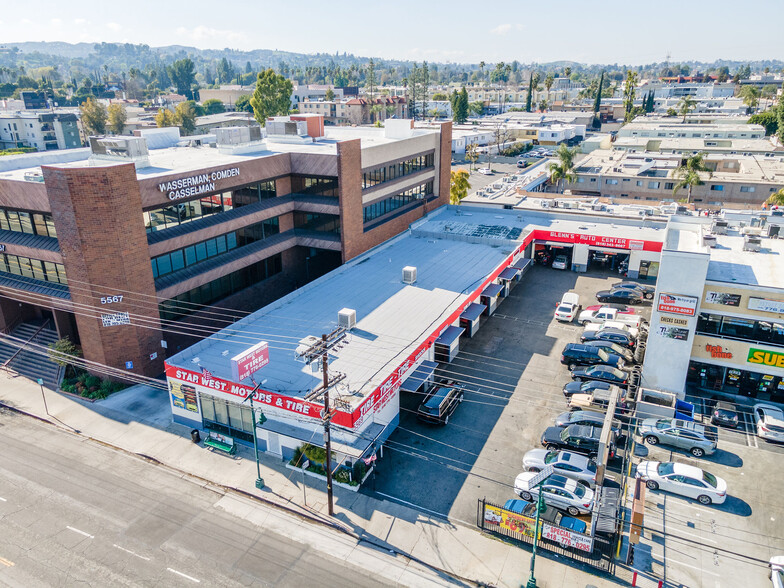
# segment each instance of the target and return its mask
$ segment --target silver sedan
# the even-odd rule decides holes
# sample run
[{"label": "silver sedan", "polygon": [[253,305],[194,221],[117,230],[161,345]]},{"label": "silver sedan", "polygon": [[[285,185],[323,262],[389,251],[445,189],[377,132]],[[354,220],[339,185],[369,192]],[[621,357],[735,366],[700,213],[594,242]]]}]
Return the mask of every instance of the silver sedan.
[{"label": "silver sedan", "polygon": [[564,451],[541,449],[532,449],[524,455],[522,464],[525,471],[530,472],[538,472],[549,464],[553,466],[554,472],[570,478],[590,487],[594,486],[596,478],[596,464],[586,456],[568,451]]}]

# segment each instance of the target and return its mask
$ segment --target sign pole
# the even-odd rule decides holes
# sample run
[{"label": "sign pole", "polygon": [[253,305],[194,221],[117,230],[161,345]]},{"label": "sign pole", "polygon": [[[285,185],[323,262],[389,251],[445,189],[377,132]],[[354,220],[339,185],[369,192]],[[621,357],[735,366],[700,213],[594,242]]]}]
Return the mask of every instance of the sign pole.
[{"label": "sign pole", "polygon": [[541,513],[544,507],[543,500],[543,494],[540,483],[537,501],[537,505],[534,534],[534,538],[530,570],[530,576],[525,588],[537,588],[537,584],[534,573],[535,567],[535,561],[538,543],[540,520]]},{"label": "sign pole", "polygon": [[45,412],[47,416],[51,416],[48,411],[48,408],[45,396],[44,389],[43,385],[44,383],[43,379],[39,378],[38,377],[37,382],[41,389],[42,396],[43,402],[45,408]]},{"label": "sign pole", "polygon": [[327,334],[322,334],[322,344],[324,348],[324,352],[322,358],[322,369],[324,393],[324,432],[326,455],[326,470],[327,486],[328,512],[329,516],[334,516],[331,458],[330,420],[331,420],[329,400],[328,352],[327,343]]},{"label": "sign pole", "polygon": [[257,478],[255,482],[255,487],[258,489],[264,489],[264,481],[261,477],[260,472],[260,467],[258,443],[257,430],[257,426],[262,424],[266,421],[266,417],[261,413],[259,420],[257,423],[253,402],[253,397],[255,393],[260,387],[261,384],[257,384],[244,400],[249,400],[252,416],[253,428],[254,450],[255,458],[257,469]]}]

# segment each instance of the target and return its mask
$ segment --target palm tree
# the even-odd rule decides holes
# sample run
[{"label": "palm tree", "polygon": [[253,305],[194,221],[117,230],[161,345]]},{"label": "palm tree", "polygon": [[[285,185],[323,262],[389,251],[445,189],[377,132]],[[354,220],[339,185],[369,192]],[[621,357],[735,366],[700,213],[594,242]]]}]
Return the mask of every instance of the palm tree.
[{"label": "palm tree", "polygon": [[575,173],[574,158],[579,152],[579,147],[569,148],[566,144],[561,144],[556,152],[559,160],[560,161],[551,163],[548,167],[551,183],[555,181],[557,191],[562,192],[562,186],[564,182],[572,183],[576,181],[577,177]]},{"label": "palm tree", "polygon": [[679,179],[678,183],[674,186],[673,195],[676,195],[679,190],[683,188],[688,188],[688,193],[686,203],[691,203],[692,191],[693,187],[705,184],[700,176],[700,172],[707,173],[709,178],[712,177],[712,170],[706,166],[703,160],[705,153],[699,153],[695,155],[687,158],[675,171],[673,177]]},{"label": "palm tree", "polygon": [[756,86],[750,85],[745,85],[741,90],[739,94],[742,98],[747,107],[747,113],[750,114],[754,112],[759,104],[760,90]]},{"label": "palm tree", "polygon": [[681,98],[678,104],[678,111],[683,117],[683,123],[687,122],[686,121],[686,116],[693,110],[696,105],[696,103],[692,97],[688,95]]},{"label": "palm tree", "polygon": [[549,73],[546,77],[544,83],[544,85],[547,91],[547,100],[549,103],[550,95],[550,91],[555,79],[553,74]]},{"label": "palm tree", "polygon": [[479,64],[480,72],[480,76],[482,79],[483,81],[484,77],[483,71],[486,65],[485,61],[480,61]]},{"label": "palm tree", "polygon": [[780,206],[784,206],[784,188],[781,189],[774,193],[767,199],[766,203],[771,206],[775,205]]}]

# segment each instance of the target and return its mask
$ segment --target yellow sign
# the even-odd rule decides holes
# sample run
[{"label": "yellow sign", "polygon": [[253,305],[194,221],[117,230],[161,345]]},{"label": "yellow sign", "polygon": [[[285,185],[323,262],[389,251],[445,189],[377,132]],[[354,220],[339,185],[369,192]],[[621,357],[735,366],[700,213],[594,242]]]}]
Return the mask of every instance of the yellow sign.
[{"label": "yellow sign", "polygon": [[784,353],[756,349],[750,347],[747,359],[748,363],[771,366],[784,369]]},{"label": "yellow sign", "polygon": [[525,516],[497,507],[485,505],[485,510],[484,517],[486,523],[499,526],[505,529],[526,535],[530,537],[534,537],[535,519],[530,517]]}]

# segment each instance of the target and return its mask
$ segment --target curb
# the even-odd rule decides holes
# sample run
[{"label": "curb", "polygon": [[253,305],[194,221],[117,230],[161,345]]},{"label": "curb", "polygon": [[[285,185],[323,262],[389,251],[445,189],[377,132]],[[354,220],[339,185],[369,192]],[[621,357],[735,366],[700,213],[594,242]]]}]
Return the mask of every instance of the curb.
[{"label": "curb", "polygon": [[90,436],[78,430],[66,427],[34,414],[9,405],[0,400],[0,407],[14,413],[29,417],[68,433],[74,434],[113,450],[138,458],[176,473],[184,477],[190,478],[203,484],[203,487],[211,486],[223,489],[224,491],[234,493],[284,511],[289,514],[330,528],[351,537],[357,541],[391,553],[396,556],[402,556],[431,570],[445,575],[464,584],[480,587],[492,587],[493,585],[461,576],[424,561],[413,555],[392,546],[387,546],[363,537],[348,529],[328,519],[324,519],[307,512],[300,512],[289,506],[268,499],[239,488],[223,484],[183,470],[142,453],[137,453]]}]

